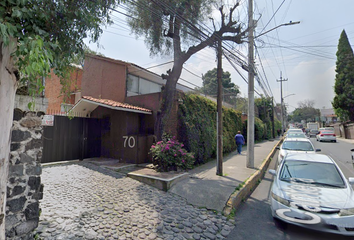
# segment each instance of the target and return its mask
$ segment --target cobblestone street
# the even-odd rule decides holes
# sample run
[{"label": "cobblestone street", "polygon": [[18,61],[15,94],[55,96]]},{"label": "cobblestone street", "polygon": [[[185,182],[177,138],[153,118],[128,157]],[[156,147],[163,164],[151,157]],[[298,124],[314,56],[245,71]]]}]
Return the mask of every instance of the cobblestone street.
[{"label": "cobblestone street", "polygon": [[234,227],[234,221],[226,218],[219,213],[194,207],[178,196],[173,194],[164,192],[109,170],[104,169],[89,163],[48,166],[43,168],[42,179],[44,186],[44,196],[40,203],[41,211],[40,222],[37,232],[40,239],[136,239],[224,239]]}]

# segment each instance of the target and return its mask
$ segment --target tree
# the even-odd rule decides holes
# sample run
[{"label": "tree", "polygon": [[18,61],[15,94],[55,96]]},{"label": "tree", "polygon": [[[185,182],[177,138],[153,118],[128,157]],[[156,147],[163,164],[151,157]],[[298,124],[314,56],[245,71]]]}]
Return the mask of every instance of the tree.
[{"label": "tree", "polygon": [[320,110],[313,107],[315,103],[314,100],[303,100],[305,101],[298,102],[298,108],[297,108],[294,110],[290,119],[295,122],[300,122],[303,120],[307,122],[318,121],[320,116]]},{"label": "tree", "polygon": [[298,102],[299,109],[300,108],[314,108],[315,102],[314,100],[307,100],[309,99],[302,101]]},{"label": "tree", "polygon": [[28,82],[31,90],[42,91],[41,80],[41,76],[47,76],[52,68],[59,77],[66,78],[66,70],[74,56],[83,54],[84,39],[88,37],[95,42],[102,32],[100,25],[110,23],[109,10],[117,5],[119,1],[109,0],[78,0],[74,1],[56,0],[18,0],[16,1],[1,1],[0,6],[0,109],[1,113],[0,124],[1,128],[0,135],[0,239],[5,239],[5,221],[6,187],[7,182],[11,136],[11,130],[14,107],[15,93],[20,82]]},{"label": "tree", "polygon": [[[222,71],[222,78],[223,96],[223,100],[231,104],[235,104],[237,95],[238,94],[240,93],[239,88],[238,86],[231,82],[231,75],[228,71],[226,72]],[[201,92],[207,95],[210,95],[215,97],[217,94],[217,68],[208,71],[206,74],[202,75],[203,83],[203,87],[199,89]]]},{"label": "tree", "polygon": [[346,34],[345,30],[343,30],[340,36],[338,45],[338,49],[336,54],[337,58],[336,65],[336,73],[334,89],[335,93],[335,96],[332,103],[336,114],[343,120],[349,120],[354,121],[354,58],[353,51]]},{"label": "tree", "polygon": [[219,38],[223,41],[229,41],[240,44],[246,32],[241,30],[241,25],[237,21],[233,19],[233,14],[239,3],[230,8],[228,15],[224,13],[223,7],[218,8],[221,15],[221,21],[219,29],[211,33],[206,33],[205,24],[205,20],[210,21],[212,5],[217,1],[213,0],[138,0],[136,1],[127,3],[129,16],[128,21],[133,33],[139,36],[145,36],[145,42],[149,48],[151,55],[168,55],[173,53],[174,63],[172,69],[170,69],[161,77],[167,80],[163,93],[160,109],[157,115],[155,127],[155,132],[157,139],[161,139],[164,131],[165,125],[169,120],[170,116],[170,112],[175,98],[177,82],[181,74],[183,65],[192,55],[209,46],[212,46]]}]

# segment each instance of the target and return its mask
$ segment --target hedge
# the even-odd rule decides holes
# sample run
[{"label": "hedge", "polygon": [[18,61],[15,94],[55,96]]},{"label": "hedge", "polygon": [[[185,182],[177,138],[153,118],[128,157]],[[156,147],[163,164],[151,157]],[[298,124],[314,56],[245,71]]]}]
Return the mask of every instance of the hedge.
[{"label": "hedge", "polygon": [[[180,104],[178,110],[178,137],[180,141],[184,143],[185,147],[188,151],[193,152],[196,160],[196,164],[200,164],[205,163],[206,160],[216,157],[217,145],[217,136],[216,125],[217,107],[216,103],[204,97],[193,94],[188,94],[183,97],[183,104]],[[242,129],[241,113],[232,109],[223,108],[223,152],[225,153],[230,152],[236,149],[234,138],[237,131]]]}]

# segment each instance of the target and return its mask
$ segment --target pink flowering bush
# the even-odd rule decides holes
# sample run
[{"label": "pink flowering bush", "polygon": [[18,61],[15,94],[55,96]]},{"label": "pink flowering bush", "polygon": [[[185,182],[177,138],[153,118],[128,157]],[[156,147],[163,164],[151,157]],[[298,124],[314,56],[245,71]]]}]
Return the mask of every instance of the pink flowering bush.
[{"label": "pink flowering bush", "polygon": [[164,136],[162,141],[160,141],[150,147],[150,152],[152,155],[152,159],[153,163],[157,170],[157,171],[161,171],[166,172],[172,170],[177,170],[179,169],[184,170],[193,168],[195,160],[193,154],[194,153],[188,153],[183,147],[184,145],[177,140],[176,137],[170,138]]}]

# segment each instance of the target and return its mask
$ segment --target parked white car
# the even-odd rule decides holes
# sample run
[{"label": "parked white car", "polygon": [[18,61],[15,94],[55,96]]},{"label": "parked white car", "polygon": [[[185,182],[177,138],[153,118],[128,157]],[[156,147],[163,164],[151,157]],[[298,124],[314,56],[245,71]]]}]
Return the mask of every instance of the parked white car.
[{"label": "parked white car", "polygon": [[337,142],[336,137],[336,133],[335,135],[334,131],[327,130],[323,130],[319,132],[316,136],[316,140],[322,142],[322,141]]},{"label": "parked white car", "polygon": [[308,138],[285,138],[283,142],[280,147],[276,148],[279,149],[278,160],[278,164],[280,164],[283,159],[287,154],[291,153],[298,152],[315,153],[321,151],[321,149],[315,149],[315,148],[312,143]]},{"label": "parked white car", "polygon": [[274,176],[271,192],[271,212],[274,220],[281,224],[287,223],[315,230],[350,236],[354,236],[354,193],[351,185],[354,184],[354,178],[346,179],[343,173],[333,159],[326,155],[322,154],[313,154],[298,153],[294,154],[288,154],[279,166],[277,171],[272,169],[268,172]]}]

